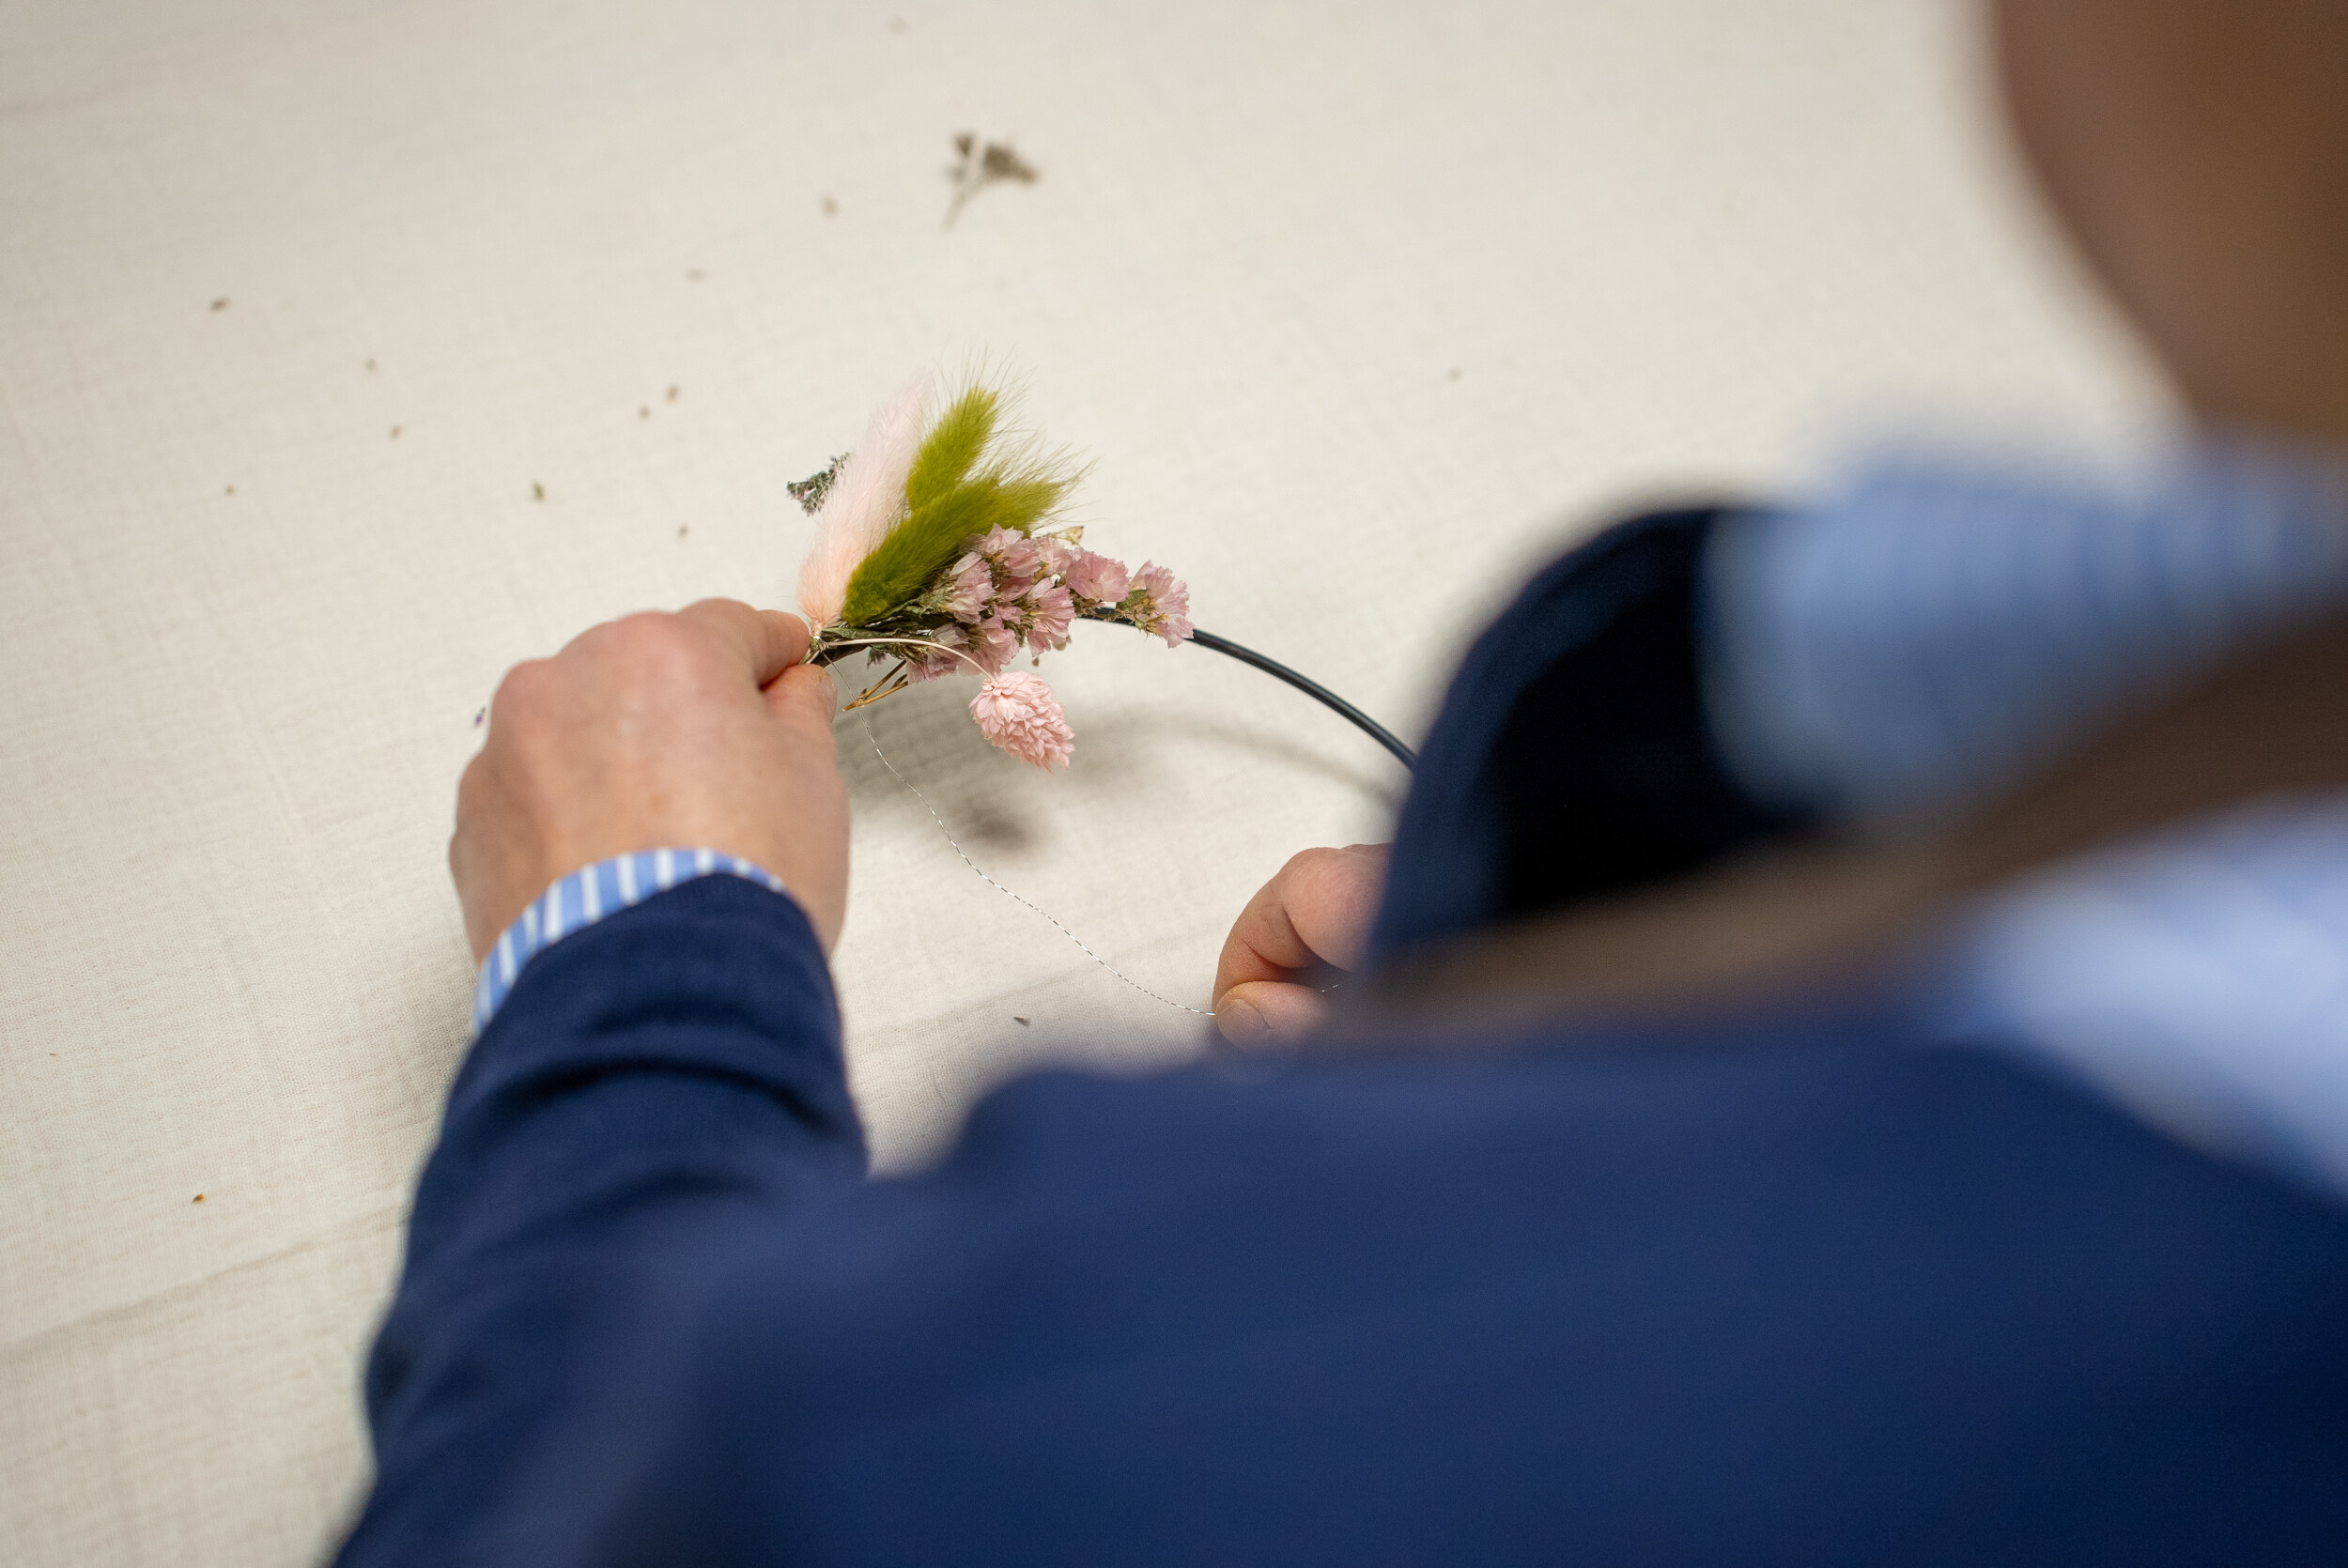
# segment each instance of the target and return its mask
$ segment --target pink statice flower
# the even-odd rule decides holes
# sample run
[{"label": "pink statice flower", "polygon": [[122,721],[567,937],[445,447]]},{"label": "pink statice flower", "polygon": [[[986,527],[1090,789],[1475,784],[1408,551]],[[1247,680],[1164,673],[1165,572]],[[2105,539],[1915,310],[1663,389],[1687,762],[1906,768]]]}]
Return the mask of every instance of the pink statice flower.
[{"label": "pink statice flower", "polygon": [[974,717],[985,737],[996,746],[1049,773],[1055,765],[1066,766],[1073,758],[1073,736],[1058,700],[1044,681],[1023,670],[991,676],[969,704]]},{"label": "pink statice flower", "polygon": [[1062,570],[1062,580],[1074,596],[1090,603],[1115,605],[1123,600],[1131,586],[1129,570],[1119,561],[1088,550],[1077,549],[1071,552],[1073,558]]},{"label": "pink statice flower", "polygon": [[1160,636],[1170,649],[1190,637],[1193,627],[1188,616],[1189,603],[1186,586],[1166,568],[1146,561],[1136,574],[1137,592],[1127,599],[1126,607],[1132,619],[1145,630]]},{"label": "pink statice flower", "polygon": [[1066,646],[1075,609],[1069,589],[1047,577],[1027,591],[1019,605],[1026,618],[1025,642],[1037,654]]},{"label": "pink statice flower", "polygon": [[998,583],[1012,578],[1031,579],[1043,569],[1043,553],[1036,542],[1027,536],[997,526],[973,543],[973,548],[992,562]]},{"label": "pink statice flower", "polygon": [[1020,642],[1019,635],[1005,623],[1000,613],[992,613],[968,631],[967,651],[972,658],[991,675],[1000,671],[1018,653]]},{"label": "pink statice flower", "polygon": [[904,656],[909,681],[917,684],[954,674],[970,668],[956,651],[966,648],[968,639],[960,626],[947,626],[930,635],[937,647],[906,653]]},{"label": "pink statice flower", "polygon": [[993,589],[993,580],[986,560],[973,550],[965,555],[949,569],[946,598],[942,607],[956,620],[965,624],[975,623],[982,618]]}]

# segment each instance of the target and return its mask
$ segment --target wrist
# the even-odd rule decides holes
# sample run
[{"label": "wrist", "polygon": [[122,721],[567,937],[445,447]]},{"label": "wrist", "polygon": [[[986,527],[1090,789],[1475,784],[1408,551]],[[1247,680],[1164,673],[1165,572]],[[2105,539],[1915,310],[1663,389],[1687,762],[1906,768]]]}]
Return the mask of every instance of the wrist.
[{"label": "wrist", "polygon": [[779,876],[745,857],[700,846],[669,846],[612,855],[554,880],[491,940],[480,965],[474,995],[473,1026],[476,1035],[485,1029],[529,962],[558,941],[660,893],[705,876],[727,875],[755,883],[788,898],[790,890]]}]

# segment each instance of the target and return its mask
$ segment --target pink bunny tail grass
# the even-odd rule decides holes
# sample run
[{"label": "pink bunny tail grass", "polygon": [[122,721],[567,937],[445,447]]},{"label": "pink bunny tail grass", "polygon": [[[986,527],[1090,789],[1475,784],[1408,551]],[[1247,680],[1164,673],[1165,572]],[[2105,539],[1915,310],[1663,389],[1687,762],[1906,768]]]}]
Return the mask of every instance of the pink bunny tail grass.
[{"label": "pink bunny tail grass", "polygon": [[906,383],[874,414],[863,437],[842,465],[821,509],[814,541],[801,571],[797,592],[799,607],[811,626],[819,627],[839,621],[848,583],[857,568],[886,536],[904,511],[905,484],[924,433],[930,395],[930,380],[926,376]]},{"label": "pink bunny tail grass", "polygon": [[1049,773],[1055,765],[1067,766],[1073,758],[1073,735],[1058,699],[1044,681],[1022,670],[990,676],[969,706],[981,732],[994,746]]}]

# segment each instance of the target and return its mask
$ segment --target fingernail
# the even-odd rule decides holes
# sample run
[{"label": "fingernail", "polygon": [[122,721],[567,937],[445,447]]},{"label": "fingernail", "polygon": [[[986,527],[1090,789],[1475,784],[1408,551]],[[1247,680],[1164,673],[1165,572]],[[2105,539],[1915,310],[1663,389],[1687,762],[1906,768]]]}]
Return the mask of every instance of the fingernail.
[{"label": "fingernail", "polygon": [[1270,1026],[1260,1010],[1251,1002],[1236,997],[1227,997],[1215,1013],[1217,1024],[1227,1040],[1236,1044],[1250,1044],[1269,1038],[1272,1033]]}]

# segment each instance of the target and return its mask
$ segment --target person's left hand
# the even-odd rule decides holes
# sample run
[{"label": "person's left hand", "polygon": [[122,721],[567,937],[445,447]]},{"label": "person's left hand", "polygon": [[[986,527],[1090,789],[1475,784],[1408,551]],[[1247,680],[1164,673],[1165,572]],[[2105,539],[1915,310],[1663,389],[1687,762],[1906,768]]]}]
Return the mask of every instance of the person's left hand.
[{"label": "person's left hand", "polygon": [[826,671],[801,664],[810,633],[798,617],[712,598],[675,613],[641,613],[589,629],[551,658],[526,662],[509,671],[492,701],[487,743],[461,777],[449,859],[476,962],[526,905],[563,875],[622,853],[662,847],[706,848],[748,860],[779,876],[811,921],[827,954],[845,916],[849,818],[832,737],[833,688]]},{"label": "person's left hand", "polygon": [[1316,1029],[1326,1017],[1327,1005],[1319,989],[1332,970],[1349,970],[1358,962],[1382,892],[1388,855],[1385,844],[1311,849],[1298,853],[1244,906],[1221,952],[1213,989],[1216,1026],[1228,1040],[1238,1044],[1271,1043],[1294,1038]]}]

